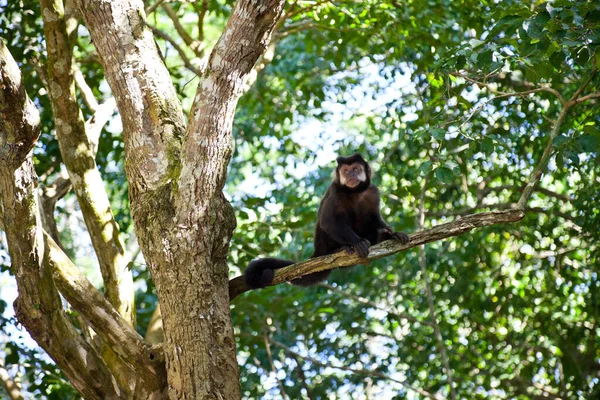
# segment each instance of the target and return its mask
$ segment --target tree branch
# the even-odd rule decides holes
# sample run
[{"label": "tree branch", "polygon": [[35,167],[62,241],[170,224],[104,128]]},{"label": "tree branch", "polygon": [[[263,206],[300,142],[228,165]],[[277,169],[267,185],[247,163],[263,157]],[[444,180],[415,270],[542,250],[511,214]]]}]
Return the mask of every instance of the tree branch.
[{"label": "tree branch", "polygon": [[[426,265],[426,257],[424,244],[419,247],[419,263],[424,284],[427,301],[431,322],[436,340],[438,349],[447,378],[447,382],[450,390],[450,396],[452,400],[456,399],[452,370],[450,367],[446,349],[436,316],[434,301],[434,296],[428,276]],[[417,229],[422,229],[425,219],[425,194],[430,175],[432,173],[428,173],[426,177],[421,191],[419,205],[419,213],[417,217]]]},{"label": "tree branch", "polygon": [[74,74],[74,78],[76,85],[80,92],[84,101],[92,112],[95,113],[99,105],[94,95],[92,90],[86,81],[84,76],[76,62],[72,62],[72,66]]},{"label": "tree branch", "polygon": [[171,44],[175,50],[176,50],[183,62],[185,67],[196,75],[200,77],[203,73],[203,71],[192,64],[190,60],[185,53],[184,49],[172,38],[167,34],[155,27],[150,25],[148,25],[151,29],[154,34],[159,37]]},{"label": "tree branch", "polygon": [[513,97],[523,97],[532,93],[547,92],[552,94],[558,98],[558,99],[564,106],[567,102],[561,94],[561,93],[546,84],[544,86],[520,92],[503,92],[493,88],[490,84],[483,82],[478,81],[463,74],[456,72],[450,74],[450,75],[462,78],[469,82],[474,84],[478,86],[486,88],[488,91],[497,96],[494,98]]},{"label": "tree branch", "polygon": [[93,116],[88,119],[85,123],[86,131],[91,147],[94,156],[97,153],[98,145],[101,132],[104,127],[112,117],[116,109],[116,101],[114,97],[110,97],[103,102],[102,104],[98,105]]},{"label": "tree branch", "polygon": [[182,25],[176,12],[172,8],[169,3],[163,3],[162,7],[166,12],[169,17],[172,21],[175,28],[180,37],[182,38],[185,43],[194,53],[198,57],[203,57],[204,44],[202,41],[194,40],[188,33]]},{"label": "tree branch", "polygon": [[[345,251],[320,257],[297,263],[275,271],[275,275],[271,286],[290,281],[311,273],[367,263],[372,260],[383,258],[420,245],[464,234],[476,228],[498,224],[515,222],[521,220],[525,213],[521,210],[507,210],[473,214],[457,219],[452,222],[439,225],[410,235],[410,242],[403,245],[396,241],[386,241],[370,248],[370,252],[367,258],[363,259],[356,255],[348,255]],[[245,283],[243,276],[239,276],[229,281],[229,292],[231,300],[243,293],[252,290]]]},{"label": "tree branch", "polygon": [[329,284],[323,283],[319,283],[318,286],[328,289],[329,291],[337,293],[344,297],[369,306],[375,309],[383,311],[392,316],[398,319],[405,319],[414,323],[432,326],[431,322],[425,320],[421,320],[410,315],[410,314],[397,311],[375,303],[365,298],[343,290],[335,286]]},{"label": "tree branch", "polygon": [[40,186],[38,190],[38,194],[41,224],[43,228],[62,249],[54,216],[55,207],[57,201],[65,196],[72,187],[71,183],[67,176],[61,174],[50,186]]},{"label": "tree branch", "polygon": [[60,292],[65,298],[90,324],[94,330],[113,351],[133,370],[138,381],[148,393],[159,392],[166,382],[165,365],[157,360],[162,359],[153,353],[150,346],[142,338],[87,279],[58,246],[46,232],[44,232],[45,255],[52,270],[52,275]]},{"label": "tree branch", "polygon": [[[164,184],[164,180],[171,178],[172,169],[177,162],[178,157],[170,156],[178,153],[185,125],[183,112],[167,69],[160,57],[151,31],[146,26],[144,12],[138,1],[126,0],[115,2],[106,2],[98,0],[77,0],[76,2],[91,36],[105,71],[106,78],[116,99],[123,124],[123,133],[127,157],[126,170],[131,190],[139,195],[132,199],[132,214],[134,214],[139,203],[136,199]],[[150,199],[145,199],[149,207],[154,207]]]},{"label": "tree branch", "polygon": [[31,335],[54,360],[75,387],[86,398],[92,399],[121,398],[125,396],[105,363],[75,329],[62,311],[62,302],[54,283],[44,255],[42,230],[38,223],[35,191],[36,179],[30,148],[34,145],[40,130],[38,112],[27,96],[21,82],[20,72],[14,60],[0,40],[0,125],[0,207],[11,259],[15,272],[19,293],[14,305],[17,317]]},{"label": "tree branch", "polygon": [[21,390],[21,385],[14,379],[10,376],[8,372],[4,367],[2,362],[0,362],[0,385],[8,395],[10,400],[24,400]]},{"label": "tree branch", "polygon": [[34,104],[27,95],[21,80],[21,73],[16,63],[2,40],[0,40],[0,84],[0,156],[15,160],[22,160],[25,156],[34,146],[40,133],[40,119],[38,111]]},{"label": "tree branch", "polygon": [[274,364],[272,356],[270,343],[270,339],[266,330],[265,331],[263,337],[269,363],[270,363],[271,369],[278,383],[280,393],[283,399],[289,400],[289,397],[285,391],[283,383],[277,376],[277,370]]},{"label": "tree branch", "polygon": [[530,175],[529,181],[525,187],[517,204],[517,208],[524,209],[535,188],[538,184],[542,174],[549,162],[553,146],[553,140],[560,134],[562,125],[571,107],[572,102],[564,104],[561,110],[552,130],[543,153],[537,165]]},{"label": "tree branch", "polygon": [[106,296],[124,318],[133,324],[135,317],[133,282],[132,273],[128,270],[118,226],[114,218],[102,179],[95,163],[95,147],[87,134],[84,120],[75,95],[75,84],[72,49],[69,40],[62,1],[58,0],[40,0],[41,8],[48,11],[43,13],[44,31],[48,55],[47,63],[51,102],[56,126],[56,132],[63,160],[68,171],[94,248],[98,259],[105,287]]}]

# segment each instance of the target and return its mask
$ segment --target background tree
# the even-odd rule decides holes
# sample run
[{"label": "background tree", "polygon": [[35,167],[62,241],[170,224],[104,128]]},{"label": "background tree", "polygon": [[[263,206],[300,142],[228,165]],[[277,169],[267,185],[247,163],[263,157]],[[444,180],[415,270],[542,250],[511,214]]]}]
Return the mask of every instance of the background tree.
[{"label": "background tree", "polygon": [[[0,3],[0,36],[3,42],[0,69],[0,175],[3,231],[2,265],[16,277],[20,295],[15,305],[19,321],[57,364],[76,389],[88,398],[161,396],[168,385],[171,397],[246,398],[474,398],[593,398],[598,395],[598,333],[599,140],[598,128],[600,9],[594,2],[570,1],[525,5],[521,2],[391,1],[232,2],[228,1],[167,2],[25,1]],[[372,262],[369,266],[335,272],[328,283],[309,290],[282,285],[241,295],[228,306],[227,283],[254,257],[272,253],[300,261],[311,255],[311,238],[318,202],[328,183],[335,154],[359,150],[372,162],[384,199],[384,214],[396,229],[413,232],[411,247],[435,240],[426,246]],[[77,396],[46,357],[16,338],[13,319],[3,320],[1,392],[24,391],[62,398]],[[304,264],[309,270],[357,263],[353,257],[331,257],[330,261]],[[407,248],[389,242],[371,253],[372,258]],[[296,272],[283,270],[278,280],[290,279]],[[113,117],[116,103],[122,123]]]}]

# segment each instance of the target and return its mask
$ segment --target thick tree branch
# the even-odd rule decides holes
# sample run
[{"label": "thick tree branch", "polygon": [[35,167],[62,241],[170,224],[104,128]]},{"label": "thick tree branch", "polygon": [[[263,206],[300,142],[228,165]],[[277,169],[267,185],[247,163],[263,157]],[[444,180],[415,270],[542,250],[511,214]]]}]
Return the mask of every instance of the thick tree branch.
[{"label": "thick tree branch", "polygon": [[90,324],[94,330],[103,340],[134,372],[140,385],[137,390],[145,390],[149,397],[160,392],[166,381],[164,363],[159,362],[160,357],[153,353],[150,346],[142,338],[88,280],[63,252],[48,234],[44,232],[44,241],[47,259],[55,282],[61,293],[66,299]]},{"label": "thick tree branch", "polygon": [[114,218],[102,179],[95,163],[95,146],[88,136],[82,114],[76,99],[74,70],[72,66],[73,55],[69,40],[65,15],[62,0],[39,0],[43,10],[44,30],[48,55],[48,75],[51,101],[55,120],[57,136],[63,160],[68,171],[94,248],[98,259],[105,287],[106,296],[119,312],[130,324],[134,323],[135,314],[132,272],[128,270],[118,226]]},{"label": "thick tree branch", "polygon": [[[35,143],[39,129],[39,114],[28,98],[21,83],[20,71],[6,48],[0,40],[0,109],[2,113],[0,135],[0,207],[11,259],[20,293],[14,305],[17,317],[32,336],[56,362],[78,391],[88,399],[123,398],[124,394],[104,362],[89,344],[84,341],[63,312],[62,302],[56,288],[44,255],[43,234],[39,225],[35,192],[36,178],[30,149]],[[11,114],[4,116],[11,109]]]},{"label": "thick tree branch", "polygon": [[38,111],[34,104],[28,97],[21,79],[21,72],[2,40],[0,39],[0,150],[0,156],[16,160],[23,160],[25,156],[34,146],[40,133],[40,120]]},{"label": "thick tree branch", "polygon": [[[293,280],[311,273],[359,264],[363,264],[373,260],[389,256],[420,245],[464,234],[476,228],[505,223],[517,222],[523,218],[524,212],[520,210],[506,210],[481,213],[466,216],[449,223],[438,225],[432,228],[410,235],[410,242],[404,245],[396,241],[386,241],[370,248],[369,255],[365,260],[356,255],[349,255],[344,251],[294,264],[276,271],[272,286]],[[229,292],[231,300],[243,293],[251,290],[244,282],[243,275],[229,281]]]},{"label": "thick tree branch", "polygon": [[[142,195],[163,186],[171,177],[172,169],[178,164],[177,156],[184,129],[184,116],[169,74],[160,57],[151,31],[146,25],[142,2],[134,0],[126,0],[115,2],[107,2],[99,0],[75,0],[78,6],[102,62],[107,80],[116,99],[123,123],[123,131],[127,158],[126,169],[131,191]],[[134,216],[140,200],[150,208],[159,209],[152,201],[153,197],[142,199],[135,194],[132,198],[132,212]]]}]

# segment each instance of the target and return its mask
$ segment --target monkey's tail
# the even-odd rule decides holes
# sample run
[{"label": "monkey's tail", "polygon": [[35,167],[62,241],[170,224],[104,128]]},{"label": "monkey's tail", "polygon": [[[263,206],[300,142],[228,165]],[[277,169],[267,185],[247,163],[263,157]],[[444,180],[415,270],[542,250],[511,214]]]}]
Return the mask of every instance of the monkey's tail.
[{"label": "monkey's tail", "polygon": [[260,258],[262,259],[257,259],[250,262],[244,272],[245,283],[252,288],[262,288],[271,284],[273,279],[275,270],[294,264],[296,262],[275,258]]},{"label": "monkey's tail", "polygon": [[[273,280],[275,270],[294,264],[296,262],[275,258],[261,258],[250,262],[244,272],[245,283],[251,288],[263,288],[270,285]],[[311,286],[323,281],[328,277],[331,271],[329,270],[309,274],[290,282],[294,285],[301,286]]]}]

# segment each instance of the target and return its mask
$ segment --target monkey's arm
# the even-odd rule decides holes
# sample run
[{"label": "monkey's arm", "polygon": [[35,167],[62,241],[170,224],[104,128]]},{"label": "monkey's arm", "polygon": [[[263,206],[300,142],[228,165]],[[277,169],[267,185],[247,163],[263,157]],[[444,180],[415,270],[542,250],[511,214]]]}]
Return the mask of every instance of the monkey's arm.
[{"label": "monkey's arm", "polygon": [[392,239],[399,240],[402,244],[408,243],[409,239],[407,234],[403,232],[395,232],[383,219],[381,215],[380,208],[380,198],[378,190],[375,188],[373,193],[377,196],[374,200],[373,208],[371,212],[370,218],[374,225],[377,229],[378,234],[378,238],[377,243],[387,240]]},{"label": "monkey's arm", "polygon": [[361,238],[354,232],[351,226],[350,220],[348,216],[343,214],[338,214],[336,215],[325,215],[321,218],[320,225],[321,229],[333,240],[343,245],[353,245],[360,242]]},{"label": "monkey's arm", "polygon": [[368,257],[370,243],[367,239],[363,239],[356,234],[352,228],[350,218],[344,214],[330,214],[324,213],[320,221],[320,228],[333,240],[346,247],[347,252],[351,254],[356,250],[361,257]]}]

